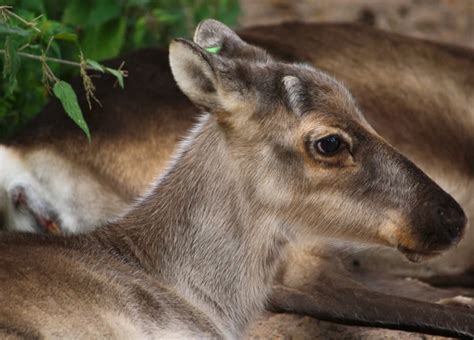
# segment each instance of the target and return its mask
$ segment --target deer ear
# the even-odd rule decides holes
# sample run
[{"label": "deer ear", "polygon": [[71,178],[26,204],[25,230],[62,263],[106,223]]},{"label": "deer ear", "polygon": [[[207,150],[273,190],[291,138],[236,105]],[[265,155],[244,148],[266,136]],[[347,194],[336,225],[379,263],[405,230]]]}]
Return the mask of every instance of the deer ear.
[{"label": "deer ear", "polygon": [[205,51],[195,43],[182,39],[176,39],[171,43],[169,56],[172,73],[179,87],[188,97],[192,101],[199,106],[211,110],[211,111],[220,107],[217,86],[217,75],[215,71],[216,64],[219,63],[216,56],[211,55]]},{"label": "deer ear", "polygon": [[235,58],[246,59],[256,61],[263,61],[265,62],[271,60],[270,56],[262,49],[246,43],[231,29],[219,21],[211,19],[208,19],[201,22],[196,29],[194,36],[194,42],[210,53],[214,53],[227,58]]},{"label": "deer ear", "polygon": [[[222,51],[222,47],[232,47],[229,45],[240,45],[245,44],[241,38],[231,29],[222,23],[216,20],[212,19],[208,19],[199,23],[195,31],[194,38],[194,42],[200,46],[205,49],[215,48],[219,50],[219,52]],[[230,46],[224,46],[225,44]]]}]

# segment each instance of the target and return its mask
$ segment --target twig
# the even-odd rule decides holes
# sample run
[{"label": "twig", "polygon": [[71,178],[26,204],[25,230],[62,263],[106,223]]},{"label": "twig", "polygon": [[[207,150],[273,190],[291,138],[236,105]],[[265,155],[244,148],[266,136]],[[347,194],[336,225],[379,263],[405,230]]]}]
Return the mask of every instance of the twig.
[{"label": "twig", "polygon": [[80,66],[81,64],[80,71],[81,77],[83,81],[83,86],[86,92],[86,97],[88,104],[90,110],[92,110],[92,104],[91,99],[93,99],[101,108],[102,106],[101,102],[97,99],[94,93],[96,89],[90,77],[87,73],[86,69],[87,65],[87,63],[81,50],[80,55]]},{"label": "twig", "polygon": [[40,33],[41,33],[41,30],[36,27],[36,20],[42,16],[36,18],[31,22],[28,21],[19,16],[10,10],[13,7],[9,6],[0,6],[0,11],[9,15],[15,18],[21,22],[25,25],[35,30]]},{"label": "twig", "polygon": [[[17,52],[18,55],[23,57],[40,61],[53,62],[66,65],[77,67],[81,68],[81,64],[77,62],[70,61],[52,57],[46,57],[38,55],[36,55],[24,52]],[[88,65],[87,64],[86,69],[92,71],[96,71],[98,70]],[[125,78],[128,74],[122,70],[119,70]],[[5,50],[4,49],[0,49],[0,54],[5,54]],[[105,71],[107,73],[111,73],[106,70]]]},{"label": "twig", "polygon": [[[122,61],[120,65],[117,70],[118,71],[122,74],[123,77],[128,77],[128,71],[123,69],[123,68],[125,65],[125,61]],[[116,80],[114,84],[114,87],[116,87],[118,83],[118,80]]]}]

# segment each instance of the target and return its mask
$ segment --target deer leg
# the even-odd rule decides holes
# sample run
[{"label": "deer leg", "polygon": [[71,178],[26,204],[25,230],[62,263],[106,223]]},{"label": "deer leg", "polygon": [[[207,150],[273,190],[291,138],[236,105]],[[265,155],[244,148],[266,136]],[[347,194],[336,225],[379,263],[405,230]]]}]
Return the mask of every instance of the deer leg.
[{"label": "deer leg", "polygon": [[472,270],[459,275],[440,275],[419,279],[433,286],[438,287],[446,288],[451,287],[459,287],[474,288],[474,272]]},{"label": "deer leg", "polygon": [[42,194],[40,185],[30,171],[31,166],[26,163],[22,154],[11,148],[0,145],[0,162],[1,166],[0,177],[0,209],[2,209],[2,215],[5,219],[4,224],[6,229],[55,234],[60,232],[58,214],[46,198]]},{"label": "deer leg", "polygon": [[310,293],[297,289],[287,287],[278,284],[274,286],[267,309],[274,312],[286,312],[310,316],[322,320],[351,325],[375,327],[418,332],[435,335],[465,338],[474,338],[474,313],[468,309],[436,304],[388,295],[376,292],[356,286],[349,288],[346,284],[342,287],[336,282],[323,282],[313,287]]},{"label": "deer leg", "polygon": [[35,220],[35,228],[37,232],[49,234],[57,234],[61,233],[58,215],[52,206],[44,199],[31,187],[27,185],[22,185],[18,184],[11,187],[8,192],[8,197],[10,198],[13,208],[17,211],[24,214],[28,214]]},{"label": "deer leg", "polygon": [[[281,267],[270,299],[269,310],[276,312],[287,312],[314,317],[323,320],[352,325],[379,327],[399,330],[421,332],[426,334],[474,338],[474,312],[468,308],[432,303],[444,299],[444,303],[451,303],[450,298],[457,295],[465,295],[471,291],[455,290],[448,291],[436,288],[417,280],[409,280],[388,276],[384,273],[362,272],[354,272],[346,267],[338,254],[337,249],[319,244],[317,252],[313,247],[307,248],[296,246],[289,249],[286,260]],[[463,304],[465,300],[456,299],[457,304]]]},{"label": "deer leg", "polygon": [[474,299],[470,297],[462,296],[454,296],[456,297],[447,298],[439,300],[437,303],[448,305],[465,307],[469,308],[474,309]]}]

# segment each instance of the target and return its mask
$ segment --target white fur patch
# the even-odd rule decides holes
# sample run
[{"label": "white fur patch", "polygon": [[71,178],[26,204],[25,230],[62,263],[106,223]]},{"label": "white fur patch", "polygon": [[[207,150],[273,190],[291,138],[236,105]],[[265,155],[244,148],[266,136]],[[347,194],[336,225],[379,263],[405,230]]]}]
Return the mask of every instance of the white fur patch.
[{"label": "white fur patch", "polygon": [[12,188],[19,186],[27,188],[27,194],[34,196],[27,198],[36,200],[52,208],[58,219],[61,229],[66,232],[75,233],[89,231],[107,222],[111,215],[125,208],[125,203],[115,194],[102,185],[97,179],[77,165],[59,156],[51,150],[45,149],[40,149],[27,153],[21,153],[14,149],[0,146],[0,208],[6,216],[6,230],[37,231],[35,227],[35,218],[30,212],[15,208],[9,195]]},{"label": "white fur patch", "polygon": [[33,226],[35,222],[32,216],[18,211],[15,208],[8,193],[13,187],[20,185],[37,187],[37,183],[33,178],[19,154],[12,149],[4,146],[0,146],[0,209],[2,210],[5,217],[5,225],[0,227],[10,230],[28,231],[32,232],[36,230]]}]

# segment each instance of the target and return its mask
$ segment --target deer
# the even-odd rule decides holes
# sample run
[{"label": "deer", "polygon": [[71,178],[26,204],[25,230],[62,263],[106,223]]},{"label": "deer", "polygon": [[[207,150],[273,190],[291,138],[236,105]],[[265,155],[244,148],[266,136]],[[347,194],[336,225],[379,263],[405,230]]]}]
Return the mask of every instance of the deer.
[{"label": "deer", "polygon": [[[124,114],[127,108],[127,104],[117,109],[117,113],[105,119],[108,125],[104,123],[94,134],[94,143],[102,143],[99,154],[92,153],[87,150],[88,146],[75,134],[70,132],[71,128],[67,125],[56,130],[60,135],[55,137],[68,141],[62,145],[55,146],[54,141],[48,140],[51,130],[51,122],[62,122],[57,117],[36,121],[38,132],[36,136],[31,136],[31,129],[24,132],[28,135],[28,142],[21,141],[22,135],[13,140],[9,146],[4,148],[4,159],[11,163],[12,157],[8,158],[8,152],[16,156],[23,152],[28,157],[23,157],[23,161],[34,168],[40,183],[50,185],[53,181],[46,181],[40,175],[47,172],[41,163],[43,159],[55,177],[66,177],[71,174],[67,181],[74,183],[75,178],[87,179],[80,184],[88,190],[82,191],[85,198],[89,189],[94,200],[89,200],[89,207],[94,208],[99,207],[98,211],[107,212],[120,209],[125,205],[125,201],[135,194],[150,181],[153,171],[153,167],[147,167],[145,163],[141,163],[143,158],[160,168],[168,157],[146,157],[146,148],[171,153],[163,149],[171,150],[174,146],[179,137],[171,136],[168,130],[173,129],[182,133],[191,126],[197,115],[197,110],[191,106],[172,84],[168,84],[171,80],[170,72],[158,62],[158,71],[160,76],[158,82],[159,92],[154,89],[148,95],[158,96],[160,102],[158,114],[156,108],[147,108],[148,111],[158,116],[154,118],[147,117],[146,121],[140,121],[140,110],[134,110],[138,116],[132,123],[128,117],[127,124],[138,124],[134,126],[139,133],[148,134],[150,138],[146,146],[137,147],[141,141],[134,136],[128,136],[130,141],[122,142],[121,155],[110,157],[110,150],[115,150],[117,140],[106,141],[105,137],[113,139],[107,131],[106,125],[114,132],[114,120],[118,130],[123,129],[120,124],[125,121]],[[373,315],[374,319],[370,319],[370,311],[363,311],[364,320],[357,320],[351,313],[351,308],[336,308],[338,305],[332,305],[333,311],[337,316],[326,316],[333,301],[322,299],[318,294],[318,299],[299,299],[295,297],[298,292],[294,290],[279,292],[273,295],[272,302],[281,308],[296,312],[302,312],[332,319],[347,321],[354,323],[365,324],[372,322],[379,325],[395,328],[404,326],[408,329],[444,332],[455,335],[470,334],[457,330],[449,330],[449,324],[472,324],[472,319],[457,309],[411,301],[402,300],[405,305],[400,303],[400,299],[384,296],[385,302],[384,307],[389,308],[390,302],[399,308],[393,310],[393,314],[383,312],[385,319],[381,318],[381,313]],[[54,205],[47,202],[54,202],[54,194],[41,205],[36,204],[35,196],[39,191],[34,191],[32,187],[20,184],[13,192],[11,203],[16,206],[15,210],[32,219],[30,220],[37,230],[41,230],[51,224],[65,226],[68,219],[61,216],[61,220],[58,219],[59,214],[44,208]],[[253,46],[247,46],[230,30],[215,23],[200,25],[195,38],[196,42],[204,45],[202,35],[212,33],[212,39],[226,39],[221,53],[246,59],[250,56],[249,62],[255,62],[252,58],[271,58],[263,51]],[[395,316],[401,307],[412,313],[407,314],[407,319],[416,316],[409,325],[403,324],[408,320],[401,320]],[[370,297],[380,297],[375,292],[371,292],[364,302],[379,303],[377,299],[370,301]],[[45,192],[58,193],[59,189],[49,187]],[[111,204],[113,208],[103,209],[108,205],[100,206],[101,202]],[[78,159],[82,160],[80,164],[68,165],[68,162],[73,162]],[[104,159],[108,159],[111,163],[108,167],[104,167]],[[137,102],[144,98],[137,92]],[[114,191],[119,199],[111,200]],[[98,174],[96,183],[92,179],[94,174]],[[426,323],[420,325],[420,319],[426,319]],[[287,306],[290,301],[295,301],[292,306]],[[111,96],[111,104],[117,97]],[[65,185],[59,181],[58,188]],[[322,288],[331,289],[330,284]],[[47,145],[49,149],[47,152],[43,151]],[[74,175],[79,173],[79,168],[82,172],[80,176]],[[283,297],[283,303],[276,300]],[[161,58],[163,64],[163,55],[157,55]],[[101,192],[110,196],[101,196]],[[308,301],[312,302],[309,310]],[[91,121],[94,127],[94,116]],[[143,176],[135,176],[138,172]],[[73,188],[81,188],[74,184]],[[133,168],[125,171],[128,166]],[[152,130],[156,133],[146,133]],[[240,50],[235,48],[246,47]],[[133,145],[128,147],[127,142]],[[423,310],[422,314],[417,312]],[[84,167],[85,163],[89,168]],[[87,227],[91,228],[92,223]],[[225,50],[230,47],[230,51]]]},{"label": "deer", "polygon": [[[472,98],[474,70],[472,50],[460,47],[409,38],[357,25],[316,25],[286,24],[275,30],[265,26],[247,30],[243,36],[247,40],[272,51],[276,55],[285,60],[305,61],[328,72],[344,82],[359,101],[368,120],[380,134],[418,165],[444,188],[458,199],[471,217],[474,203],[471,197],[473,161],[470,156],[472,133],[474,127]],[[378,270],[387,268],[387,260],[392,257],[392,268],[406,274],[420,276],[433,274],[452,275],[460,274],[472,268],[474,234],[469,233],[459,247],[438,260],[419,266],[407,266],[395,252],[388,251],[385,256],[373,256],[371,251],[360,255],[359,260],[370,259],[372,267],[379,258]],[[454,141],[440,148],[435,147],[446,134]],[[299,39],[280,39],[295,33]],[[430,93],[425,95],[425,87],[430,87]],[[298,47],[304,44],[305,49]]]}]

